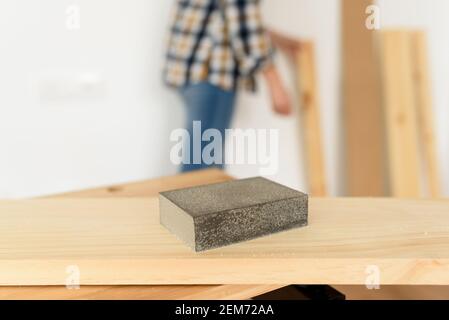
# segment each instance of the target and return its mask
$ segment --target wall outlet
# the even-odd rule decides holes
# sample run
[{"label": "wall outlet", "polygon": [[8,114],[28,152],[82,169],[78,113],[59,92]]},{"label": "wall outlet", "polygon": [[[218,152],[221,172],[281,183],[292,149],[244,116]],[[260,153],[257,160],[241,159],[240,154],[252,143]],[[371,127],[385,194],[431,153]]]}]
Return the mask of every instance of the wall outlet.
[{"label": "wall outlet", "polygon": [[69,101],[83,99],[94,99],[101,98],[105,93],[105,82],[101,74],[96,72],[61,72],[59,73],[51,73],[39,75],[33,83],[32,86],[36,90],[40,100],[49,102],[54,101]]}]

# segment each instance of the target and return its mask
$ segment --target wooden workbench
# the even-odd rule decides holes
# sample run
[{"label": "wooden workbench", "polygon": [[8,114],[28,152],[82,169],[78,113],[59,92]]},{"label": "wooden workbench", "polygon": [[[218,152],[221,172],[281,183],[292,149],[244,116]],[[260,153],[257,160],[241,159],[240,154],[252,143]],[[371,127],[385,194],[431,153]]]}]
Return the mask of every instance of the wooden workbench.
[{"label": "wooden workbench", "polygon": [[[141,286],[82,286],[78,289],[68,289],[64,286],[0,286],[0,299],[128,299],[200,299],[249,299],[256,296],[282,287],[282,285],[201,285]],[[228,181],[233,179],[220,170],[212,169],[191,173],[137,182],[62,194],[51,196],[52,199],[77,198],[117,198],[156,197],[159,192],[167,190],[204,184]]]},{"label": "wooden workbench", "polygon": [[[95,199],[83,199],[36,200],[0,203],[0,214],[5,223],[0,226],[0,284],[14,286],[0,289],[0,298],[40,298],[44,297],[115,298],[247,298],[278,287],[277,283],[329,284],[365,284],[367,266],[379,267],[381,284],[449,284],[449,229],[447,216],[449,209],[449,201],[374,199],[310,199],[310,227],[296,230],[201,254],[193,254],[157,223],[157,200],[150,197],[110,199],[100,199],[107,194],[121,194],[131,196],[138,183],[126,187],[115,187],[95,191]],[[60,287],[18,287],[18,285],[59,285],[64,283],[65,265],[78,264],[82,273],[81,284],[106,284],[110,285],[180,283],[186,284],[213,283],[240,284],[244,286],[183,286],[179,287],[127,286],[81,286],[81,290],[70,290]],[[183,185],[180,181],[189,176],[177,178],[171,188],[166,177],[155,190],[175,188],[205,182],[204,176],[215,176],[210,183],[230,179],[217,171],[196,173]],[[252,286],[251,283],[268,283],[274,286]],[[77,197],[85,197],[86,193],[79,193]],[[247,297],[243,296],[242,291],[247,291]],[[146,194],[152,188],[147,186]]]}]

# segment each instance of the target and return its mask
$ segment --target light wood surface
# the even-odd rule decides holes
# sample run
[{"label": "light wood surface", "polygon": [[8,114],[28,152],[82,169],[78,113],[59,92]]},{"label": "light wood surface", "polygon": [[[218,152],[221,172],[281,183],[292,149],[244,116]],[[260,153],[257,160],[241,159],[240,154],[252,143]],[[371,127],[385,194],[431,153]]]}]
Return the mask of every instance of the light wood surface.
[{"label": "light wood surface", "polygon": [[369,289],[365,286],[358,286],[338,285],[334,287],[339,291],[344,292],[347,300],[449,300],[449,286],[389,286],[391,285],[384,286],[380,286],[379,289]]},{"label": "light wood surface", "polygon": [[208,169],[172,176],[163,177],[149,180],[131,183],[121,184],[93,189],[77,191],[58,195],[53,195],[48,198],[101,198],[105,197],[109,198],[114,197],[118,197],[122,198],[127,197],[157,197],[159,192],[184,188],[206,184],[216,183],[228,181],[234,179],[223,171],[216,169]]},{"label": "light wood surface", "polygon": [[299,79],[298,83],[301,100],[301,117],[303,126],[302,133],[305,150],[307,174],[309,189],[310,194],[314,196],[325,196],[327,191],[324,156],[319,105],[319,97],[317,85],[317,77],[315,57],[315,48],[313,42],[302,42],[297,53],[297,61],[296,65]]},{"label": "light wood surface", "polygon": [[388,164],[390,180],[391,194],[396,197],[417,197],[421,195],[420,167],[418,145],[417,119],[416,112],[416,103],[414,94],[412,57],[411,52],[411,38],[409,32],[389,30],[381,32],[383,88],[384,88],[386,130],[388,145]]},{"label": "light wood surface", "polygon": [[153,300],[245,300],[282,287],[275,285],[217,285],[213,286],[207,285],[192,285],[152,286],[139,285],[137,286],[80,286],[79,289],[69,289],[64,286],[26,286],[0,287],[0,300],[34,300],[51,299],[66,300],[70,299],[89,300]]},{"label": "light wood surface", "polygon": [[[178,285],[164,286],[148,286],[140,285],[138,286],[82,286],[76,290],[69,290],[64,286],[14,286],[0,287],[0,299],[146,299],[247,299],[281,288],[281,285],[196,285],[182,286]],[[161,191],[210,183],[217,183],[233,179],[220,170],[211,169],[196,172],[125,184],[86,190],[56,196],[52,198],[86,198],[95,197],[99,198],[124,197],[155,197]]]},{"label": "light wood surface", "polygon": [[156,198],[129,198],[125,199],[75,199],[12,201],[0,202],[1,221],[7,221],[0,226],[0,285],[64,285],[67,277],[66,268],[70,265],[78,265],[81,275],[81,284],[137,285],[150,284],[270,284],[289,283],[312,284],[365,284],[367,266],[376,265],[381,273],[380,284],[449,284],[449,200],[351,199],[331,199],[315,198],[310,200],[310,226],[224,248],[196,254],[158,224],[158,203]]},{"label": "light wood surface", "polygon": [[440,180],[436,148],[435,144],[434,125],[431,86],[428,55],[427,40],[425,32],[421,31],[415,31],[410,33],[411,39],[411,49],[414,71],[413,79],[415,85],[414,90],[416,98],[416,104],[418,117],[421,151],[425,168],[425,180],[428,194],[432,197],[441,197],[440,184]]},{"label": "light wood surface", "polygon": [[342,62],[343,84],[343,108],[345,155],[345,171],[347,195],[352,196],[386,196],[385,145],[381,93],[380,69],[377,52],[375,31],[367,29],[364,22],[367,18],[366,8],[375,2],[371,0],[341,0],[342,28]]}]

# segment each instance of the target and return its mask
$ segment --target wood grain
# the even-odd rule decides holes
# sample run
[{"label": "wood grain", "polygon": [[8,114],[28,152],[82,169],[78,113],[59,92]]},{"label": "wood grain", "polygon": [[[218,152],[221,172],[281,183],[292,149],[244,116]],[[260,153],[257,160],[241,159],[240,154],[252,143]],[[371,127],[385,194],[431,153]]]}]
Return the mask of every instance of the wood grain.
[{"label": "wood grain", "polygon": [[109,198],[114,197],[157,197],[159,192],[207,184],[217,183],[232,180],[233,178],[226,174],[224,171],[216,169],[208,169],[172,176],[162,177],[154,179],[115,185],[93,189],[77,191],[58,195],[53,195],[48,198],[100,198],[105,197]]},{"label": "wood grain", "polygon": [[129,199],[37,200],[0,202],[1,220],[7,222],[0,226],[0,285],[65,285],[67,265],[77,265],[81,272],[81,284],[97,285],[192,284],[255,284],[260,283],[277,285],[281,283],[322,284],[365,284],[367,266],[376,265],[381,270],[381,284],[449,284],[449,223],[447,216],[449,201],[443,200],[353,199],[310,199],[310,226],[228,247],[198,254],[193,253],[171,234],[159,225],[157,199]]},{"label": "wood grain", "polygon": [[416,98],[416,103],[418,118],[421,151],[425,168],[425,181],[427,186],[428,194],[432,197],[436,198],[441,196],[439,168],[435,143],[433,111],[433,106],[431,90],[431,83],[430,76],[426,33],[422,31],[411,32],[411,50],[414,72],[413,76],[414,84],[414,90]]},{"label": "wood grain", "polygon": [[[180,285],[162,286],[148,286],[141,285],[137,286],[82,286],[76,290],[69,290],[64,286],[0,286],[0,299],[146,299],[247,299],[281,288],[283,285],[196,285],[184,286]],[[126,197],[155,197],[161,191],[210,183],[217,183],[233,179],[221,170],[213,169],[199,171],[155,179],[80,191],[53,196],[53,198],[82,198],[99,197],[103,198]]]},{"label": "wood grain", "polygon": [[365,286],[359,286],[338,285],[334,288],[344,293],[347,300],[449,300],[449,286],[389,286],[391,285],[382,286],[378,289],[369,289]]},{"label": "wood grain", "polygon": [[302,133],[306,156],[306,167],[309,189],[311,195],[320,197],[327,195],[327,190],[324,155],[322,137],[319,104],[319,91],[317,87],[317,78],[315,56],[315,48],[313,42],[301,42],[300,50],[297,53],[297,71],[299,79],[299,91],[301,99],[301,117],[303,126]]},{"label": "wood grain", "polygon": [[245,300],[283,287],[279,285],[217,285],[213,286],[207,285],[182,285],[160,286],[145,286],[147,285],[129,286],[124,285],[120,286],[80,286],[79,289],[69,289],[64,286],[28,286],[0,287],[0,300],[34,300],[51,299],[66,300],[70,299],[85,300],[145,300],[240,300]]},{"label": "wood grain", "polygon": [[409,33],[401,30],[390,30],[381,32],[382,69],[385,106],[385,118],[388,147],[388,163],[391,193],[394,197],[417,197],[421,196],[420,164],[418,146],[418,139],[416,105],[414,93],[412,57],[411,52],[411,38]]},{"label": "wood grain", "polygon": [[342,62],[343,84],[343,111],[344,127],[346,186],[348,196],[387,196],[386,188],[385,145],[381,93],[380,69],[376,47],[376,32],[365,27],[365,21],[368,16],[365,11],[367,7],[373,4],[373,0],[341,0],[342,26]]}]

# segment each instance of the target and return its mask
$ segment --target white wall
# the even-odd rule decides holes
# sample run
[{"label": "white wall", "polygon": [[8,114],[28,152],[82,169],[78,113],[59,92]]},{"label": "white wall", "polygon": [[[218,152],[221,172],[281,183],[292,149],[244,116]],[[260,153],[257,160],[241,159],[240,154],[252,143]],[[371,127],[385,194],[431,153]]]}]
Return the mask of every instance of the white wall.
[{"label": "white wall", "polygon": [[[19,197],[46,194],[153,177],[176,173],[176,168],[170,164],[168,136],[171,129],[182,125],[182,108],[174,93],[164,88],[160,81],[160,72],[163,56],[163,44],[169,11],[172,1],[160,0],[39,0],[3,0],[0,6],[0,197]],[[339,17],[338,0],[265,0],[264,11],[268,24],[277,29],[299,37],[315,39],[317,47],[327,171],[331,194],[340,194],[342,181],[340,177],[341,160],[339,71]],[[449,166],[443,166],[449,159],[448,105],[449,55],[449,24],[444,18],[449,2],[441,0],[381,0],[384,25],[416,25],[428,27],[431,37],[435,103],[438,132],[438,143],[447,195],[449,195]],[[255,95],[245,93],[240,96],[234,127],[279,128],[281,136],[281,169],[274,179],[294,187],[305,189],[301,152],[297,139],[296,118],[283,119],[271,114],[265,88]],[[84,89],[78,97],[58,97],[55,82],[78,78]],[[81,11],[81,30],[69,31],[65,26],[66,9],[69,4],[79,4]],[[257,174],[257,167],[230,167],[230,173],[240,177]],[[278,57],[286,80],[292,77],[283,58]]]},{"label": "white wall", "polygon": [[[168,156],[168,134],[171,129],[181,125],[182,113],[178,100],[162,86],[160,72],[162,63],[165,32],[170,5],[169,1],[124,0],[73,0],[69,1],[53,0],[7,0],[0,3],[0,197],[13,197],[45,194],[112,183],[146,178],[175,173],[177,169],[170,164]],[[38,89],[42,84],[70,77],[91,77],[102,78],[94,93],[86,96],[67,98],[48,96],[41,97]],[[72,4],[79,4],[81,11],[81,30],[75,31],[66,29],[66,7]]]}]

